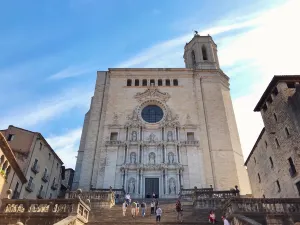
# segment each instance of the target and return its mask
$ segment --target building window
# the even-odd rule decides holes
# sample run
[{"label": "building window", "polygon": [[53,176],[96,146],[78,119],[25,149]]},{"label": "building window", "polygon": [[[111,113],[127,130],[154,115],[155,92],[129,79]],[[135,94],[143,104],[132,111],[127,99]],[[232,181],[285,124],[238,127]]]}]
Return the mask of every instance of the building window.
[{"label": "building window", "polygon": [[275,113],[273,115],[276,122],[278,121],[277,116]]},{"label": "building window", "polygon": [[254,161],[256,165],[256,158],[254,156]]},{"label": "building window", "polygon": [[265,141],[265,142],[265,146],[267,149],[268,145],[267,141]]},{"label": "building window", "polygon": [[187,140],[190,141],[194,141],[194,132],[187,132]]},{"label": "building window", "polygon": [[51,154],[49,152],[48,157],[49,161],[51,158]]},{"label": "building window", "polygon": [[278,94],[278,90],[276,86],[273,91],[273,93],[276,97]]},{"label": "building window", "polygon": [[149,105],[144,108],[143,109],[141,115],[144,121],[145,121],[149,123],[156,123],[160,121],[163,117],[164,114],[162,109],[159,106],[155,105]]},{"label": "building window", "polygon": [[137,79],[135,79],[135,86],[139,86],[139,80]]},{"label": "building window", "polygon": [[191,54],[192,60],[192,64],[195,65],[196,65],[196,59],[194,50],[192,50]]},{"label": "building window", "polygon": [[29,181],[28,182],[28,186],[30,186],[31,185],[33,181],[33,177],[30,177]]},{"label": "building window", "polygon": [[299,196],[300,194],[300,181],[299,181],[294,185],[296,185],[298,192]]},{"label": "building window", "polygon": [[168,78],[166,81],[166,86],[170,86],[170,80]]},{"label": "building window", "polygon": [[270,95],[267,100],[267,102],[272,103],[273,101],[271,95]]},{"label": "building window", "polygon": [[11,166],[8,166],[6,170],[6,178],[7,178],[11,170]]},{"label": "building window", "polygon": [[288,82],[286,83],[288,88],[295,88],[295,83],[293,82]]},{"label": "building window", "polygon": [[57,168],[58,168],[59,164],[57,162],[56,167]]},{"label": "building window", "polygon": [[39,150],[42,150],[43,146],[44,145],[40,142]]},{"label": "building window", "polygon": [[8,141],[12,141],[14,139],[15,135],[13,134],[9,134],[7,140]]},{"label": "building window", "polygon": [[132,86],[132,81],[133,80],[129,79],[127,81],[127,86]]},{"label": "building window", "polygon": [[176,86],[178,86],[178,80],[176,79],[173,80],[173,85]]},{"label": "building window", "polygon": [[272,169],[274,166],[273,162],[272,157],[269,157],[270,162],[271,166]]},{"label": "building window", "polygon": [[263,108],[262,106],[264,113],[267,109],[267,105],[265,104],[264,103]]},{"label": "building window", "polygon": [[35,169],[37,167],[38,161],[39,160],[35,159],[33,166]]},{"label": "building window", "polygon": [[290,133],[287,127],[285,127],[285,132],[287,137],[291,136],[290,135]]},{"label": "building window", "polygon": [[117,141],[118,137],[118,133],[116,132],[111,132],[110,139],[112,141]]},{"label": "building window", "polygon": [[206,47],[203,45],[202,48],[202,52],[203,60],[208,60]]},{"label": "building window", "polygon": [[159,79],[158,82],[158,86],[162,86],[162,79]]},{"label": "building window", "polygon": [[290,157],[288,160],[290,166],[289,170],[291,178],[292,177],[294,177],[295,176],[297,172],[295,166],[293,162],[293,159]]},{"label": "building window", "polygon": [[278,190],[279,193],[281,190],[280,184],[278,180],[276,182]]},{"label": "building window", "polygon": [[259,172],[258,174],[258,180],[260,184],[261,182],[261,178]]},{"label": "building window", "polygon": [[52,185],[54,186],[56,184],[55,181],[56,183],[56,178],[54,177]]},{"label": "building window", "polygon": [[279,148],[280,147],[279,142],[277,138],[275,138],[275,140],[277,148]]},{"label": "building window", "polygon": [[151,85],[155,86],[155,81],[156,80],[152,79],[150,81],[150,86],[153,86]]},{"label": "building window", "polygon": [[263,195],[263,198],[265,198],[265,195]]},{"label": "building window", "polygon": [[142,86],[147,86],[147,81],[148,80],[144,79],[142,81]]}]

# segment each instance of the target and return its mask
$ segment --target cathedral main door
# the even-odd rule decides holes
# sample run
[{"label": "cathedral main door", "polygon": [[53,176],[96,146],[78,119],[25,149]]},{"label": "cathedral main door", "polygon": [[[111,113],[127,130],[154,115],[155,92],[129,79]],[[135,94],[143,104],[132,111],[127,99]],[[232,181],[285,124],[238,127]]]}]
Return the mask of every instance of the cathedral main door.
[{"label": "cathedral main door", "polygon": [[148,198],[152,198],[152,194],[155,193],[158,199],[159,195],[159,178],[145,178],[145,197]]}]

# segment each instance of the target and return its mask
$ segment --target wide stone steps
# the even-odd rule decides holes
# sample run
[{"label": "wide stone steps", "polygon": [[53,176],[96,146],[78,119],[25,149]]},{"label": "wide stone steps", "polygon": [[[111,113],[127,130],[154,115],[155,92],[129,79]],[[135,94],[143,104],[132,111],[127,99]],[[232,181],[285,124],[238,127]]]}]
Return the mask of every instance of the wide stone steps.
[{"label": "wide stone steps", "polygon": [[[113,224],[149,224],[156,224],[156,218],[154,215],[150,215],[150,204],[147,204],[147,208],[145,217],[142,217],[140,208],[139,214],[134,218],[131,215],[131,209],[129,206],[126,212],[126,216],[123,216],[122,211],[121,205],[116,205],[110,209],[100,209],[96,210],[94,209],[90,212],[89,221],[88,225]],[[175,201],[163,201],[159,204],[162,209],[163,213],[161,219],[161,224],[193,224],[202,225],[208,224],[208,218],[209,210],[194,210],[193,206],[188,204],[183,204],[183,222],[177,221],[177,215],[175,209]],[[221,216],[218,212],[216,212],[218,224],[222,224],[221,220]]]}]

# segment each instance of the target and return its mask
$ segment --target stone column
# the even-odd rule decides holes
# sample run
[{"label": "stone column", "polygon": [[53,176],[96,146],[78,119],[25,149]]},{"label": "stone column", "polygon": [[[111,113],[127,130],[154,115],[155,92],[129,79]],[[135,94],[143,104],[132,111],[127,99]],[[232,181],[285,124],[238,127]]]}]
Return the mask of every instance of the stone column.
[{"label": "stone column", "polygon": [[124,187],[126,194],[128,191],[128,169],[125,169],[125,187]]},{"label": "stone column", "polygon": [[140,183],[141,187],[141,193],[140,193],[143,199],[145,196],[144,197],[145,194],[143,182],[144,178],[144,171],[145,170],[141,169],[141,182],[140,180],[141,184]]},{"label": "stone column", "polygon": [[177,182],[176,187],[176,193],[175,193],[177,196],[180,190],[179,176],[179,169],[177,169],[176,172],[176,178]]},{"label": "stone column", "polygon": [[166,188],[166,195],[168,196],[169,195],[169,191],[168,184],[169,178],[168,169],[164,170],[167,172],[165,172],[166,180],[166,184],[165,182]]},{"label": "stone column", "polygon": [[163,171],[162,169],[160,175],[160,179],[161,185],[160,186],[161,188],[159,196],[160,198],[164,196],[164,188],[163,175]]}]

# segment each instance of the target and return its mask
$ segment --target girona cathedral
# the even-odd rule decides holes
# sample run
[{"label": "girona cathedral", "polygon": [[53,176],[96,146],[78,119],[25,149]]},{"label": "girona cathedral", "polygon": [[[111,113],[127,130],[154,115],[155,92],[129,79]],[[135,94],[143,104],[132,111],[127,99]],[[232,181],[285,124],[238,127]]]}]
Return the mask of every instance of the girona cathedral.
[{"label": "girona cathedral", "polygon": [[75,191],[78,187],[85,191],[107,188],[123,188],[134,198],[144,198],[154,193],[160,198],[176,198],[181,188],[208,188],[212,186],[215,190],[229,190],[237,185],[243,195],[251,193],[247,171],[244,165],[244,161],[231,99],[229,84],[229,78],[220,68],[217,51],[217,46],[211,36],[201,36],[196,33],[190,42],[185,44],[183,56],[186,68],[112,68],[107,71],[98,71],[94,94],[92,98],[90,108],[85,117],[77,159],[73,187]]}]

